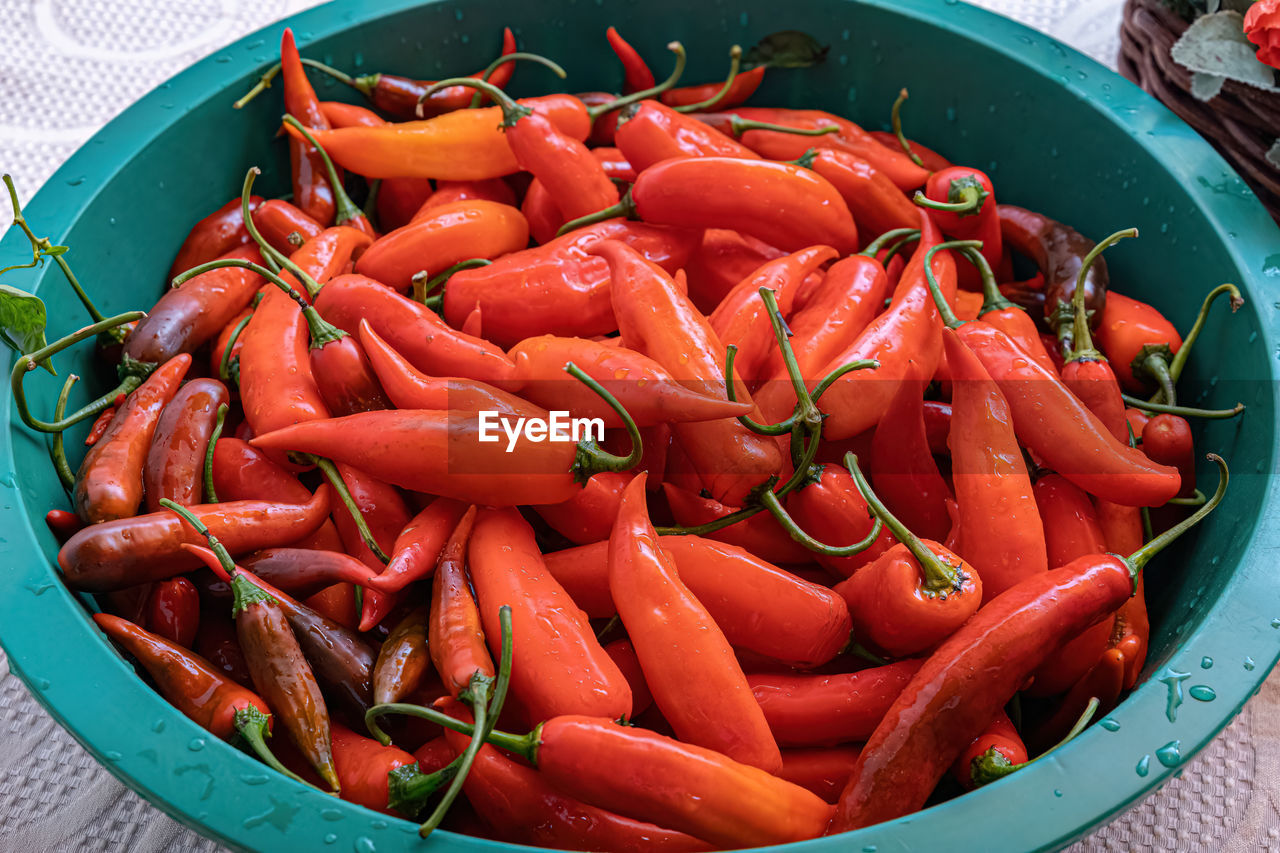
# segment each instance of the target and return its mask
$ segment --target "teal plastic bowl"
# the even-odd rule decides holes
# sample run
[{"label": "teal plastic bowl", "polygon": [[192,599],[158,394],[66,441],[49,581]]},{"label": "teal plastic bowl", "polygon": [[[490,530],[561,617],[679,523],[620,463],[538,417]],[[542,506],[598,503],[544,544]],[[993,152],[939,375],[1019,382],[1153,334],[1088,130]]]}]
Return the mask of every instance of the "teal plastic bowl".
[{"label": "teal plastic bowl", "polygon": [[[783,29],[807,30],[833,45],[825,66],[769,75],[755,101],[827,109],[879,127],[898,89],[911,87],[907,124],[913,136],[992,175],[1002,200],[1037,208],[1096,237],[1133,225],[1144,235],[1107,253],[1113,281],[1124,292],[1156,303],[1185,331],[1210,286],[1235,280],[1249,301],[1236,316],[1215,311],[1184,379],[1186,399],[1215,408],[1246,402],[1245,417],[1205,425],[1198,446],[1221,453],[1233,466],[1232,488],[1220,511],[1150,567],[1147,588],[1155,627],[1145,682],[1103,722],[1048,759],[973,794],[888,824],[795,845],[796,851],[1029,850],[1061,847],[1121,811],[1173,776],[1228,723],[1261,683],[1280,653],[1280,589],[1272,557],[1280,542],[1280,491],[1275,480],[1280,242],[1276,228],[1238,176],[1187,126],[1128,82],[1046,36],[954,0],[712,0],[692,15],[683,0],[571,0],[552,17],[538,4],[475,0],[438,2],[341,0],[290,19],[305,54],[347,69],[398,71],[428,77],[475,69],[494,55],[502,25],[511,25],[523,46],[563,61],[573,91],[615,88],[621,74],[601,35],[614,24],[664,69],[665,43],[677,37],[690,49],[690,80],[720,78],[726,48]],[[0,501],[0,638],[17,673],[51,714],[119,778],[173,817],[235,848],[416,852],[423,847],[412,824],[378,815],[287,780],[198,728],[146,687],[89,622],[84,606],[62,586],[53,567],[57,546],[42,520],[46,510],[67,504],[47,458],[45,440],[21,426],[5,394],[0,412],[10,428],[0,433]],[[282,22],[219,51],[149,94],[94,137],[46,184],[27,210],[35,231],[72,246],[69,260],[106,314],[150,306],[158,298],[174,251],[193,221],[237,194],[247,166],[264,167],[263,195],[284,190],[287,154],[272,137],[281,109],[278,87],[239,113],[230,105],[277,55]],[[6,276],[6,283],[35,289],[50,307],[50,339],[80,327],[85,317],[55,268]],[[110,374],[85,346],[58,357],[57,367],[86,377],[82,393],[107,387]],[[508,845],[441,832],[428,843],[435,849],[494,852]],[[39,372],[27,378],[35,410],[51,413],[59,382]],[[557,82],[539,68],[523,67],[516,72],[517,93],[545,90]],[[0,246],[0,266],[31,257],[22,236],[11,231]],[[350,98],[345,88],[317,81],[322,98]]]}]

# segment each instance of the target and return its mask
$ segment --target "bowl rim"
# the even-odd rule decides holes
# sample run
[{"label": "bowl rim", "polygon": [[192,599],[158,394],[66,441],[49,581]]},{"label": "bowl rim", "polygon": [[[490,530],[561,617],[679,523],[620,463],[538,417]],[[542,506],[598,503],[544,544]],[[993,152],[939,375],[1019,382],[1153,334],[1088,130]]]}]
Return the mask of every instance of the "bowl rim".
[{"label": "bowl rim", "polygon": [[[150,690],[135,691],[137,703],[126,712],[85,702],[85,688],[113,688],[137,676],[96,629],[47,561],[30,558],[43,550],[34,530],[44,508],[29,516],[26,498],[12,475],[0,481],[13,505],[0,513],[0,552],[13,568],[0,574],[0,642],[8,652],[11,668],[45,709],[115,776],[176,820],[237,850],[278,847],[288,829],[289,844],[354,844],[357,850],[413,849],[419,843],[413,823],[387,818],[272,774],[242,752],[224,749],[218,761],[235,778],[215,779],[201,755],[214,739]],[[898,820],[848,834],[785,845],[786,849],[931,849],[939,838],[972,838],[975,813],[998,818],[1000,830],[980,835],[986,850],[1056,849],[1120,813],[1170,778],[1223,729],[1261,685],[1280,655],[1280,621],[1261,614],[1280,613],[1280,590],[1271,581],[1264,548],[1254,545],[1243,558],[1205,621],[1172,652],[1162,673],[1155,673],[1108,716],[1120,729],[1141,732],[1149,756],[1162,741],[1180,743],[1183,759],[1168,766],[1152,760],[1145,778],[1134,771],[1140,753],[1107,748],[1108,729],[1094,725],[1067,749],[979,792]],[[1204,171],[1235,174],[1211,147],[1171,112],[1120,76],[1057,40],[994,13],[953,0],[844,0],[894,13],[979,41],[1039,75],[1056,78],[1070,95],[1089,101],[1100,119],[1127,129],[1138,145],[1174,175],[1219,236],[1236,233],[1224,246],[1252,293],[1267,292],[1255,264],[1276,241],[1275,224],[1248,190],[1224,197],[1203,178]],[[144,96],[96,133],[41,188],[25,210],[37,232],[62,235],[93,202],[103,182],[166,130],[183,111],[168,109],[171,102],[195,105],[223,96],[231,82],[254,79],[270,60],[245,73],[242,63],[218,62],[220,55],[252,53],[292,25],[302,47],[351,27],[443,0],[385,0],[372,12],[359,0],[336,0],[261,28],[201,60]],[[1219,703],[1187,703],[1167,730],[1152,732],[1148,721],[1163,716],[1176,678],[1166,685],[1155,676],[1197,672],[1218,647],[1253,641],[1259,650],[1253,670],[1216,669],[1214,677]],[[1280,480],[1271,479],[1250,536],[1256,542],[1280,542]],[[0,457],[14,473],[15,436],[21,433],[9,395],[2,396],[0,414],[11,426],[0,432]],[[513,845],[441,831],[439,840],[458,850],[491,852]],[[1266,351],[1279,353],[1280,327],[1259,318]],[[208,776],[207,785],[175,784],[174,775]],[[303,811],[321,817],[295,829],[292,819]],[[1266,461],[1270,472],[1280,440],[1276,432]],[[0,246],[8,254],[20,249],[12,233]],[[1096,791],[1100,776],[1108,777],[1101,809]],[[146,749],[135,752],[107,748],[113,743]],[[60,640],[51,650],[44,640],[53,634]],[[1233,603],[1251,602],[1247,613]]]}]

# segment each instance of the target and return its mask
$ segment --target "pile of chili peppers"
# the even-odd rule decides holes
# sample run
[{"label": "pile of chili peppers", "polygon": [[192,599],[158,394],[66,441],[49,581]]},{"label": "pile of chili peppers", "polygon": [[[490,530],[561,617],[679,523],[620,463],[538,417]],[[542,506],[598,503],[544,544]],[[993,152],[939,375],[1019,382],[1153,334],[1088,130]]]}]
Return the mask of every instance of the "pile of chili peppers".
[{"label": "pile of chili peppers", "polygon": [[[905,138],[895,103],[892,133],[871,132],[826,111],[742,106],[765,77],[822,56],[810,39],[779,33],[747,54],[734,47],[726,81],[679,87],[685,48],[672,42],[674,70],[662,84],[619,33],[608,31],[624,73],[621,91],[511,99],[503,90],[519,61],[564,74],[505,35],[502,56],[480,74],[431,82],[378,73],[357,78],[300,57],[290,31],[256,94],[279,78],[286,114],[280,127],[292,166],[292,194],[267,200],[245,191],[196,223],[175,256],[171,284],[150,309],[104,319],[17,360],[12,385],[24,423],[48,436],[73,509],[49,512],[65,583],[94,601],[96,622],[161,694],[197,723],[291,777],[377,811],[513,842],[579,850],[698,850],[778,844],[884,822],[1019,770],[1114,706],[1142,676],[1149,634],[1142,567],[1223,499],[1226,463],[1209,498],[1198,487],[1190,418],[1240,415],[1182,407],[1177,382],[1216,296],[1242,302],[1233,285],[1214,288],[1185,338],[1156,308],[1113,291],[1102,251],[1135,231],[1097,241],[1033,211],[999,203],[990,177]],[[119,386],[69,414],[70,376],[49,422],[29,411],[23,378],[58,352],[94,337],[119,367]],[[599,421],[601,434],[554,442],[527,430],[485,440],[480,415],[544,423],[552,409]],[[353,86],[370,106],[319,100],[307,68]],[[73,472],[61,435],[70,425],[93,420],[85,456]]]}]

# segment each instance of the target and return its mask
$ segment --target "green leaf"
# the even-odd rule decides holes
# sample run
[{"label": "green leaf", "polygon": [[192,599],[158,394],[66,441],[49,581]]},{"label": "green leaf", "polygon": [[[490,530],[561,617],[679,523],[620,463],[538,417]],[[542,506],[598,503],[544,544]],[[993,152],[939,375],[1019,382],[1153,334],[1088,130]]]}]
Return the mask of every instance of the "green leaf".
[{"label": "green leaf", "polygon": [[1193,96],[1202,101],[1208,101],[1218,95],[1226,79],[1224,76],[1199,72],[1193,72],[1191,76],[1191,85],[1190,90]]},{"label": "green leaf", "polygon": [[[0,284],[0,340],[21,354],[29,354],[46,346],[45,332],[46,322],[46,309],[42,299],[10,286]],[[41,365],[53,372],[46,359]]]},{"label": "green leaf", "polygon": [[1276,91],[1274,71],[1256,60],[1255,46],[1250,43],[1243,32],[1243,15],[1233,11],[1223,11],[1198,17],[1172,47],[1172,58],[1190,71],[1219,76],[1269,91]]},{"label": "green leaf", "polygon": [[743,71],[763,65],[778,68],[799,68],[812,66],[824,61],[830,48],[821,44],[810,35],[797,31],[781,31],[765,37],[748,51],[742,64]]}]

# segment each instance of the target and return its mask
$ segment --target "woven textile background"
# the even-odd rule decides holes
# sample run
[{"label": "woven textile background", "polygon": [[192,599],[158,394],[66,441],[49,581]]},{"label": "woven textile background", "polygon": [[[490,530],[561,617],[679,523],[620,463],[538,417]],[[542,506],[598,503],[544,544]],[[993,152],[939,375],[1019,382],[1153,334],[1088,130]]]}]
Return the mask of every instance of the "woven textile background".
[{"label": "woven textile background", "polygon": [[[169,76],[246,33],[309,6],[308,0],[0,0],[0,170],[12,173],[24,202],[102,124]],[[8,668],[0,650],[0,851],[132,851],[217,851],[219,846],[172,821],[121,785],[40,709]],[[1072,849],[1130,851],[1181,849],[1233,851],[1280,849],[1280,685],[1274,675],[1236,721],[1173,782]],[[977,0],[977,4],[1028,23],[1114,67],[1121,0]]]}]

